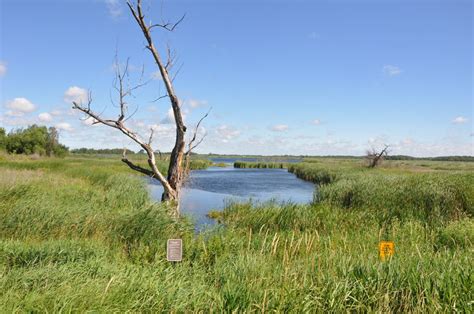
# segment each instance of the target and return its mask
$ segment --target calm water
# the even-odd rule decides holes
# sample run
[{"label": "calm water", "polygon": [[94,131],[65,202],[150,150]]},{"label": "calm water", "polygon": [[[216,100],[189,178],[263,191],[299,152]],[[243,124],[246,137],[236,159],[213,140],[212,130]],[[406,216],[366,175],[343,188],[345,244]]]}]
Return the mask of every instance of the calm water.
[{"label": "calm water", "polygon": [[[191,172],[190,178],[181,192],[181,209],[182,213],[193,216],[198,226],[215,223],[205,215],[212,209],[217,210],[222,210],[228,201],[240,201],[244,202],[250,200],[257,202],[262,202],[273,200],[282,202],[289,201],[297,203],[308,203],[313,200],[314,184],[299,179],[285,169],[236,169],[232,167],[221,168],[217,167],[212,167],[205,170],[196,170]],[[160,200],[163,189],[159,183],[156,181],[149,185],[153,198]]]},{"label": "calm water", "polygon": [[212,158],[208,158],[215,163],[225,163],[230,165],[237,161],[252,162],[282,162],[295,163],[300,162],[303,160],[300,158],[284,158],[278,157],[280,158],[264,157],[237,157],[239,158],[231,157],[216,157]]}]

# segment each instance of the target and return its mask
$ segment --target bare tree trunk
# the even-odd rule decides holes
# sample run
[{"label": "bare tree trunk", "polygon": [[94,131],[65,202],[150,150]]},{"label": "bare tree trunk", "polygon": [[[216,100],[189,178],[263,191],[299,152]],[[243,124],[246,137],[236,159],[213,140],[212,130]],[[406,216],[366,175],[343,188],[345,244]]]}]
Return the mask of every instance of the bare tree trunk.
[{"label": "bare tree trunk", "polygon": [[179,190],[181,186],[183,174],[183,159],[185,144],[185,137],[186,127],[183,121],[179,100],[175,93],[173,85],[168,72],[168,67],[172,63],[170,59],[165,66],[162,61],[160,56],[153,42],[150,31],[154,27],[160,27],[172,31],[182,19],[169,28],[169,24],[161,24],[147,25],[144,19],[141,7],[141,0],[137,1],[136,10],[130,2],[127,2],[129,9],[137,22],[147,42],[147,48],[151,53],[159,70],[167,91],[168,96],[170,100],[176,125],[176,136],[174,148],[171,153],[168,171],[167,181],[173,190],[173,192],[165,190],[162,196],[162,201],[179,201]]},{"label": "bare tree trunk", "polygon": [[174,117],[176,129],[175,143],[169,161],[167,178],[160,172],[156,164],[155,151],[151,146],[154,132],[153,127],[148,141],[144,140],[136,133],[124,124],[133,114],[126,118],[128,105],[126,99],[131,96],[133,91],[146,84],[139,84],[130,88],[124,80],[128,79],[128,59],[122,74],[118,60],[116,66],[117,70],[115,84],[115,88],[118,94],[120,113],[118,119],[107,119],[91,110],[92,97],[90,92],[87,105],[81,103],[73,102],[73,108],[82,112],[88,117],[93,119],[93,124],[102,124],[117,129],[138,144],[147,154],[147,160],[149,168],[145,168],[128,160],[124,151],[122,161],[132,169],[146,175],[159,180],[163,187],[162,200],[174,205],[174,216],[179,217],[179,192],[187,171],[186,167],[189,163],[190,151],[202,142],[204,136],[195,144],[197,132],[200,124],[207,114],[199,120],[194,135],[188,145],[188,150],[185,154],[185,137],[187,128],[184,123],[179,100],[174,90],[172,77],[170,78],[169,71],[173,64],[173,58],[168,47],[168,59],[165,64],[162,60],[158,51],[153,42],[151,31],[154,27],[159,27],[171,32],[184,19],[184,15],[177,23],[147,24],[142,11],[141,0],[137,0],[135,5],[127,0],[127,4],[141,31],[146,40],[146,47],[150,52],[158,68],[166,88],[167,94],[159,97],[158,99],[169,97]]},{"label": "bare tree trunk", "polygon": [[387,150],[389,147],[390,146],[386,145],[385,146],[378,154],[373,148],[371,151],[367,151],[366,159],[367,158],[369,162],[368,168],[374,168],[382,161],[385,156],[387,156]]}]

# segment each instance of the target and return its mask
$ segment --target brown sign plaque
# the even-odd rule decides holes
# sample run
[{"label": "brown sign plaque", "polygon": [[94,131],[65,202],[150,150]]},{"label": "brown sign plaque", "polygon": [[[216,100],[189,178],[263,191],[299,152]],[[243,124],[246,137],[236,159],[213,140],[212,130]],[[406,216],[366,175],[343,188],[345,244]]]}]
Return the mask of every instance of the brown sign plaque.
[{"label": "brown sign plaque", "polygon": [[168,239],[167,242],[167,261],[175,262],[179,262],[182,261],[182,239]]}]

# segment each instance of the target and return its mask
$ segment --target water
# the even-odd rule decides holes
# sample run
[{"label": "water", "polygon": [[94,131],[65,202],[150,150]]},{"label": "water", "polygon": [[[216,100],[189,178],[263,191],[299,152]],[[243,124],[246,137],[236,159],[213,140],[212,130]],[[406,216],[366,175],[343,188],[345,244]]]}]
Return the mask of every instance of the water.
[{"label": "water", "polygon": [[253,162],[278,162],[295,163],[300,162],[303,160],[300,158],[284,158],[278,157],[280,158],[264,157],[241,157],[237,158],[233,157],[211,157],[213,158],[209,158],[212,162],[217,163],[225,163],[230,165],[236,162],[236,161]]},{"label": "water", "polygon": [[[222,210],[228,202],[233,201],[245,202],[251,200],[255,202],[262,202],[273,200],[280,202],[308,203],[312,201],[315,188],[314,184],[299,179],[293,174],[284,169],[238,169],[231,167],[211,167],[205,170],[196,170],[191,172],[188,182],[181,191],[181,212],[193,217],[198,227],[215,223],[212,219],[207,218],[206,214],[211,210]],[[160,200],[163,190],[159,182],[154,181],[149,185],[153,199]]]}]

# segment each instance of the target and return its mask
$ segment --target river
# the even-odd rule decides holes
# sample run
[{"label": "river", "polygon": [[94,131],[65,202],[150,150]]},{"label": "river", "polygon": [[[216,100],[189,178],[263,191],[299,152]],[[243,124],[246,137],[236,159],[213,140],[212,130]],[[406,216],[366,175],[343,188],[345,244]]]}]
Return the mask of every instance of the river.
[{"label": "river", "polygon": [[[281,202],[308,203],[312,201],[315,188],[314,184],[301,180],[285,169],[235,169],[230,164],[226,167],[211,167],[205,170],[192,170],[187,182],[181,191],[181,212],[192,217],[199,229],[207,225],[211,225],[215,222],[205,215],[211,210],[222,210],[229,201],[245,202],[251,200],[256,203],[273,200]],[[152,197],[160,201],[163,189],[158,181],[153,180],[149,185]]]}]

